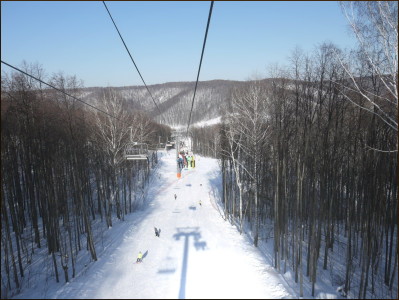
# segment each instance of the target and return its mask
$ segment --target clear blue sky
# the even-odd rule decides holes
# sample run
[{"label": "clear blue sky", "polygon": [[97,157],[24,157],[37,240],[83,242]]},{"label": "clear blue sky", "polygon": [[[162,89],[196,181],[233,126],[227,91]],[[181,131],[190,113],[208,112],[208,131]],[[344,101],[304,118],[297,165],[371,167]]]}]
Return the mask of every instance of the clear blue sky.
[{"label": "clear blue sky", "polygon": [[[74,75],[83,80],[85,86],[115,86],[142,85],[141,80],[130,59],[101,1],[1,1],[1,60],[19,67],[24,59],[29,63],[40,63],[48,75],[61,71],[68,75]],[[268,65],[275,63],[284,65],[292,51],[297,45],[306,51],[313,51],[316,46],[324,42],[332,42],[343,48],[354,48],[355,41],[337,2],[285,1],[215,1],[200,77],[200,81],[217,79],[246,80],[256,72],[266,77]],[[195,81],[197,73],[210,5],[210,1],[106,1],[107,5],[146,83],[153,84],[177,81]],[[8,67],[2,64],[2,71],[10,71]]]}]

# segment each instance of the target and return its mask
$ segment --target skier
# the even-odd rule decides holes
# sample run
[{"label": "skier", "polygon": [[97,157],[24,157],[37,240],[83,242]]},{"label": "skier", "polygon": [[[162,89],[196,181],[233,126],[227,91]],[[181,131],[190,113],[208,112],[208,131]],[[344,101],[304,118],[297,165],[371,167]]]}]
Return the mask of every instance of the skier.
[{"label": "skier", "polygon": [[199,201],[199,205],[202,206],[202,203],[200,199]]},{"label": "skier", "polygon": [[183,164],[185,169],[187,169],[188,165],[187,164],[187,159],[185,155],[183,155]]},{"label": "skier", "polygon": [[183,167],[183,158],[180,156],[178,159],[178,164],[180,169],[183,169],[184,165]]},{"label": "skier", "polygon": [[175,201],[177,199],[177,195],[175,193],[174,195]]},{"label": "skier", "polygon": [[159,234],[160,230],[159,230],[155,227],[154,226],[155,234],[158,238],[159,236]]},{"label": "skier", "polygon": [[191,156],[189,155],[186,156],[187,162],[187,168],[191,169]]},{"label": "skier", "polygon": [[143,256],[140,250],[137,258],[136,263],[138,263],[142,262],[142,258]]}]

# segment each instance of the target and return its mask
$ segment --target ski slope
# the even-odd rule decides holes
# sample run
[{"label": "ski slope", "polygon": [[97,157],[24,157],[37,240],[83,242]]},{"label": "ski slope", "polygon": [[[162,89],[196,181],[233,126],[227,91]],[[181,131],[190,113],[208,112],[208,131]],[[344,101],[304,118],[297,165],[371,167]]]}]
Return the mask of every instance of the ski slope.
[{"label": "ski slope", "polygon": [[[248,238],[239,234],[236,228],[223,219],[217,204],[221,182],[218,163],[213,159],[196,156],[196,169],[182,170],[182,178],[176,179],[176,155],[174,150],[168,153],[161,152],[158,167],[151,176],[146,201],[139,210],[127,216],[124,222],[115,222],[105,250],[100,255],[98,261],[92,263],[67,284],[59,283],[47,289],[45,298],[129,298],[150,299],[181,298],[291,298],[296,296],[283,279],[266,261],[264,257]],[[144,254],[143,263],[135,264],[139,250]],[[160,237],[155,237],[154,226],[161,229]],[[31,297],[35,294],[21,293],[18,297]],[[176,192],[178,199],[173,198]]]}]

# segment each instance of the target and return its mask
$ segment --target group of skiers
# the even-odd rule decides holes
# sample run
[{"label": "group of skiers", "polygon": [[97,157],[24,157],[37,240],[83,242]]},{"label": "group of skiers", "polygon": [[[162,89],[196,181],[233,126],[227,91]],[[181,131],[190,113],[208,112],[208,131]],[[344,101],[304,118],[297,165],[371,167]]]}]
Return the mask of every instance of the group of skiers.
[{"label": "group of skiers", "polygon": [[188,152],[181,151],[177,160],[180,169],[187,168],[195,168],[195,160],[194,155],[190,154],[188,154]]}]

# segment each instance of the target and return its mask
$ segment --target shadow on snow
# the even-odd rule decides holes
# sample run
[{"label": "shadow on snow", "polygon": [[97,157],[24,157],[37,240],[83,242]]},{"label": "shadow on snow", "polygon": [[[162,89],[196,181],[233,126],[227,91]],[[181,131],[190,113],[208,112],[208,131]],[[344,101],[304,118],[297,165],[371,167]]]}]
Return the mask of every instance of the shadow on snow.
[{"label": "shadow on snow", "polygon": [[185,295],[186,281],[188,264],[189,246],[189,242],[190,238],[194,238],[194,246],[197,251],[206,249],[206,242],[201,240],[201,234],[198,227],[181,227],[177,228],[176,227],[177,233],[172,236],[178,241],[182,238],[184,242],[183,255],[183,260],[181,273],[181,277],[179,293],[178,299],[185,299]]}]

